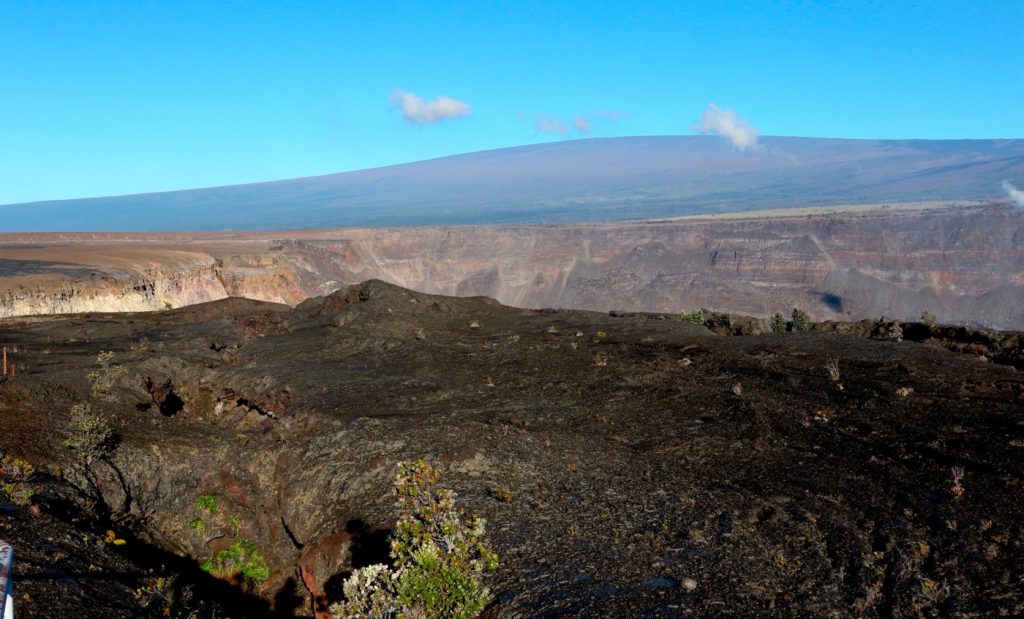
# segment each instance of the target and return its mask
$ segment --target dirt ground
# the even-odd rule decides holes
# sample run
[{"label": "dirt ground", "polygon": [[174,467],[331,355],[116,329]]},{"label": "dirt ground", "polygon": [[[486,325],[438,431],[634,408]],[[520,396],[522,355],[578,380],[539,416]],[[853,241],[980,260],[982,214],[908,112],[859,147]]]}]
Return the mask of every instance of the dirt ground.
[{"label": "dirt ground", "polygon": [[[398,516],[389,485],[399,460],[422,457],[444,464],[442,484],[457,490],[459,506],[484,516],[502,563],[487,579],[495,598],[487,616],[814,617],[1021,616],[1024,612],[1024,501],[1024,394],[1019,335],[904,324],[905,342],[886,338],[889,326],[858,323],[816,325],[814,332],[745,335],[751,321],[717,316],[705,327],[667,316],[514,309],[483,298],[437,298],[373,281],[289,307],[235,299],[159,313],[9,319],[0,329],[19,374],[0,379],[0,452],[34,464],[32,503],[0,510],[0,537],[13,544],[20,559],[14,573],[19,617],[224,616],[306,616],[340,594],[340,583],[350,569],[386,558],[386,534]],[[272,570],[265,584],[247,588],[216,580],[197,567],[217,546],[188,529],[199,496],[212,496],[241,523],[233,536],[254,540]],[[117,431],[110,461],[96,462],[94,494],[64,445],[75,403],[87,403]],[[110,393],[90,393],[89,372],[111,377]],[[95,361],[100,351],[114,352],[109,375]]]}]

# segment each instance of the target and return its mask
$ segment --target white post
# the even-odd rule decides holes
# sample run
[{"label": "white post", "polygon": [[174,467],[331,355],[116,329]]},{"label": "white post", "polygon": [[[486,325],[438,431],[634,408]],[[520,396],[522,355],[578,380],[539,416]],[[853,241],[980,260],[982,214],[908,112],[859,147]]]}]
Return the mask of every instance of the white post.
[{"label": "white post", "polygon": [[0,540],[0,616],[4,619],[14,619],[13,588],[12,572],[14,552],[12,547],[4,542]]}]

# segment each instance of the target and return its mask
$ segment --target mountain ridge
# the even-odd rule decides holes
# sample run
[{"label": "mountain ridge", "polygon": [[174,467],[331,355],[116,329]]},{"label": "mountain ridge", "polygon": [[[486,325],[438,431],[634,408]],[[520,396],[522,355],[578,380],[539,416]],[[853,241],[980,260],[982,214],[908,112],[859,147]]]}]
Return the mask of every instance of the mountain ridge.
[{"label": "mountain ridge", "polygon": [[502,148],[340,173],[245,184],[115,196],[0,205],[6,231],[70,231],[103,230],[148,231],[309,229],[322,227],[535,224],[648,219],[764,209],[927,200],[974,200],[1000,197],[1002,180],[1024,180],[1024,139],[941,140],[879,140],[764,136],[756,147],[740,152],[718,136],[646,136],[588,139]]}]

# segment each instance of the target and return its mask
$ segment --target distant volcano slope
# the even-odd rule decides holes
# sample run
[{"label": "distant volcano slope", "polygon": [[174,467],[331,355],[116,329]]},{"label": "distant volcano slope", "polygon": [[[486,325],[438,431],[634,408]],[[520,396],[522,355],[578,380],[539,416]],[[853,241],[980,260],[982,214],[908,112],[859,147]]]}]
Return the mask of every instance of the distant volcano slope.
[{"label": "distant volcano slope", "polygon": [[261,230],[331,227],[478,224],[521,224],[645,219],[774,208],[935,200],[974,200],[1001,197],[1003,180],[1024,184],[1024,140],[859,140],[765,137],[752,149],[740,152],[715,136],[661,136],[577,140],[486,151],[387,167],[321,176],[243,185],[113,197],[80,199],[0,206],[4,231],[84,231]]}]

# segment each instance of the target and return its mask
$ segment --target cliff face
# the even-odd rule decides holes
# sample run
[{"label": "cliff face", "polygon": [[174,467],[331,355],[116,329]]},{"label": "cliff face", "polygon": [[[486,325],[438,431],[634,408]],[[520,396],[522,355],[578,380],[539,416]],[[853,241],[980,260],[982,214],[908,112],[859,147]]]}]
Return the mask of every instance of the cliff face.
[{"label": "cliff face", "polygon": [[1010,328],[1024,328],[1024,213],[1015,209],[988,207],[920,210],[889,209],[802,216],[563,226],[356,229],[223,237],[155,236],[133,242],[78,238],[59,246],[40,246],[38,238],[8,236],[0,246],[0,316],[52,313],[154,310],[237,296],[290,304],[374,277],[423,292],[462,296],[484,295],[513,306],[668,312],[698,307],[761,316],[802,306],[818,320],[881,316],[911,319],[928,310],[942,321]]},{"label": "cliff face", "polygon": [[1024,324],[1024,217],[1020,211],[994,207],[913,211],[884,210],[815,216],[575,226],[485,228],[440,228],[343,231],[337,238],[288,240],[283,252],[304,258],[333,285],[377,278],[425,292],[460,296],[485,295],[514,306],[667,312],[700,307],[760,316],[803,306],[818,320],[887,316],[909,319],[928,311],[942,320],[1018,328]]},{"label": "cliff face", "polygon": [[137,265],[113,267],[101,261],[87,269],[66,270],[58,267],[49,272],[27,274],[11,273],[9,267],[0,280],[0,317],[31,315],[97,312],[129,312],[163,310],[237,296],[294,305],[307,296],[297,281],[292,266],[278,259],[268,259],[262,256],[229,256],[224,258],[208,255],[164,256],[166,263],[149,256],[143,259],[137,249],[127,248],[114,253],[126,260],[140,258]]}]

